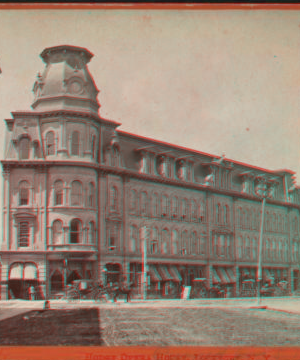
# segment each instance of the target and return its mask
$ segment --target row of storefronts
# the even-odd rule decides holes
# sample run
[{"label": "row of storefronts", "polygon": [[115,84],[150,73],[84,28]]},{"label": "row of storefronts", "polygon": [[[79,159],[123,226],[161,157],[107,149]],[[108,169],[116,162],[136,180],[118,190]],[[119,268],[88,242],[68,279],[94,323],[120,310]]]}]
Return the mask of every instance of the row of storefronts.
[{"label": "row of storefronts", "polygon": [[[137,298],[141,293],[142,271],[142,264],[137,262],[129,263],[128,272],[123,271],[121,264],[115,263],[106,263],[103,267],[102,273],[97,275],[97,261],[75,261],[57,260],[48,262],[48,281],[43,280],[39,273],[38,266],[32,262],[15,262],[10,265],[7,274],[7,282],[2,277],[2,298],[17,299],[17,298],[28,299],[30,288],[35,287],[36,298],[56,297],[58,293],[62,293],[76,280],[100,280],[104,283],[111,284],[118,283],[124,278],[134,286],[134,293]],[[253,296],[257,281],[257,267],[231,266],[186,265],[151,263],[147,264],[147,290],[149,298],[162,297],[179,297],[183,286],[193,286],[200,283],[206,290],[206,296],[210,296],[208,292],[215,289],[223,289],[224,297],[245,296]],[[266,285],[275,286],[280,283],[289,284],[290,293],[298,290],[299,282],[299,269],[263,267],[262,272],[262,286]],[[7,288],[7,295],[3,289]]]}]

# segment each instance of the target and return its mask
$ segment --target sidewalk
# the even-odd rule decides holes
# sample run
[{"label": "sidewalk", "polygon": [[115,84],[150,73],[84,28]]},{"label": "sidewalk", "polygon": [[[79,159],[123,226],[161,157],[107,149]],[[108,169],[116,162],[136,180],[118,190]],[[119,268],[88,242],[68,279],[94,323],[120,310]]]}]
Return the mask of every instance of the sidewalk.
[{"label": "sidewalk", "polygon": [[[148,308],[180,308],[184,307],[189,308],[201,307],[210,308],[239,308],[252,309],[258,307],[257,299],[253,298],[234,298],[232,299],[200,299],[182,300],[178,299],[166,300],[138,300],[134,299],[129,303],[124,302],[124,300],[120,300],[116,303],[110,302],[106,303],[98,302],[91,300],[77,300],[73,301],[63,300],[50,300],[50,309],[87,308],[95,307],[104,308]],[[265,307],[269,310],[300,314],[300,297],[283,297],[281,298],[265,298],[261,299],[260,306]],[[25,312],[31,310],[42,310],[46,301],[11,300],[7,301],[0,301],[0,320],[2,320],[2,310],[5,310],[5,314],[10,309],[19,309]]]}]

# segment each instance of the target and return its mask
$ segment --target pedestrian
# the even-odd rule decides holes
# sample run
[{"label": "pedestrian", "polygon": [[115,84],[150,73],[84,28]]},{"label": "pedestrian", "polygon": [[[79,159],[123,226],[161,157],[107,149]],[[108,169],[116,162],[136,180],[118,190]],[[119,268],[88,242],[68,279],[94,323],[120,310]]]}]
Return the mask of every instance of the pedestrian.
[{"label": "pedestrian", "polygon": [[29,296],[29,300],[35,300],[35,290],[34,286],[31,285],[28,290]]}]

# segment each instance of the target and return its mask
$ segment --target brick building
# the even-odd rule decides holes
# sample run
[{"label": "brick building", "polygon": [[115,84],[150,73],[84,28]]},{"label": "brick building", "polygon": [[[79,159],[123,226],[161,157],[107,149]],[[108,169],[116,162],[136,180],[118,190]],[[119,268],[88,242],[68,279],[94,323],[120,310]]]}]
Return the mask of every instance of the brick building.
[{"label": "brick building", "polygon": [[258,245],[262,203],[261,192],[267,193],[263,242],[263,279],[272,278],[275,283],[283,279],[288,281],[290,293],[297,290],[299,274],[299,218],[300,196],[292,170],[272,171],[147,138],[117,130],[119,123],[99,117],[98,90],[86,66],[93,56],[87,49],[71,46],[58,46],[46,49],[40,54],[46,65],[44,72],[38,75],[33,87],[34,99],[31,111],[17,111],[12,113],[12,119],[6,119],[5,155],[2,161],[3,173],[3,232],[0,243],[1,269],[1,299],[26,298],[29,286],[34,285],[42,297],[48,297],[64,288],[75,279],[105,279],[112,282],[122,275],[134,281],[139,281],[142,261],[143,225],[148,227],[148,265],[149,293],[160,295],[169,294],[181,284],[190,285],[195,278],[205,279],[206,288],[210,288],[219,283],[226,287],[228,296],[242,296],[241,284],[244,279],[255,279],[258,257]]}]

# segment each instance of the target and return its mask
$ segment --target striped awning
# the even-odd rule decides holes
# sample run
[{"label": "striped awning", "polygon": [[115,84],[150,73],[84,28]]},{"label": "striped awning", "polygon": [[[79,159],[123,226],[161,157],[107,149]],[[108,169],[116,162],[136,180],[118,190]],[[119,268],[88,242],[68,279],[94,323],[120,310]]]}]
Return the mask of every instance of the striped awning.
[{"label": "striped awning", "polygon": [[169,281],[173,280],[173,279],[169,272],[168,271],[167,266],[163,265],[159,265],[157,268],[160,275],[162,279],[162,281]]},{"label": "striped awning", "polygon": [[225,268],[225,270],[229,278],[230,282],[230,283],[234,283],[236,282],[233,270],[232,268]]},{"label": "striped awning", "polygon": [[172,276],[173,277],[173,281],[178,282],[182,282],[182,278],[176,266],[177,265],[170,265],[169,268],[169,272]]},{"label": "striped awning", "polygon": [[37,278],[37,268],[35,264],[25,264],[24,269],[24,280],[36,280]]},{"label": "striped awning", "polygon": [[216,271],[219,276],[220,280],[221,278],[221,283],[224,284],[229,284],[231,282],[227,275],[227,274],[224,268],[220,267],[216,268]]},{"label": "striped awning", "polygon": [[213,284],[220,283],[221,283],[221,281],[215,269],[213,269],[212,274],[212,280]]},{"label": "striped awning", "polygon": [[22,280],[23,278],[23,264],[21,263],[16,263],[11,266],[9,277],[10,280]]},{"label": "striped awning", "polygon": [[149,272],[150,278],[152,282],[158,282],[162,281],[162,279],[160,275],[157,270],[157,269],[155,265],[151,264],[150,266],[149,264]]}]

